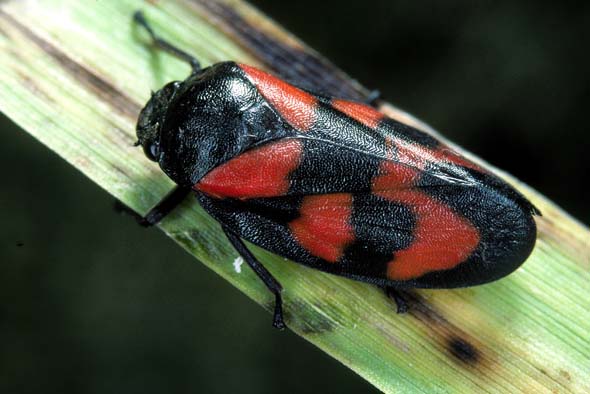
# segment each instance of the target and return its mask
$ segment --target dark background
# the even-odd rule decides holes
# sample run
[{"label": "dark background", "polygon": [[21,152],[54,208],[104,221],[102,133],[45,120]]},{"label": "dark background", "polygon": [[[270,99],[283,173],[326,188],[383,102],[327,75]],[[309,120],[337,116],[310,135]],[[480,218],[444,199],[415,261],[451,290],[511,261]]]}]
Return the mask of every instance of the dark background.
[{"label": "dark background", "polygon": [[[178,392],[304,393],[327,392],[350,393],[375,391],[365,381],[290,332],[276,332],[270,326],[271,316],[183,252],[158,230],[144,230],[112,211],[112,198],[4,117],[1,121],[0,167],[2,172],[0,247],[0,393],[147,393]],[[590,221],[587,195],[589,134],[587,120],[590,90],[588,44],[589,6],[572,7],[565,2],[552,2],[547,5],[526,1],[486,2],[308,1],[283,2],[256,0],[258,6],[369,88],[379,88],[386,98],[434,126],[447,137],[534,187],[587,225]]]}]

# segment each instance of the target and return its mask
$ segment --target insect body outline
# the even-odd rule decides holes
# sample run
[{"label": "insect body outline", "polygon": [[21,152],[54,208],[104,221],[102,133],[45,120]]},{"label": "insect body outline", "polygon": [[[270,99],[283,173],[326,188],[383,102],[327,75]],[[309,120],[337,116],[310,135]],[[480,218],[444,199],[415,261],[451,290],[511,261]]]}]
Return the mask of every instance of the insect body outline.
[{"label": "insect body outline", "polygon": [[296,262],[327,272],[393,289],[466,287],[490,282],[510,274],[525,261],[535,244],[536,227],[533,215],[540,213],[529,201],[511,186],[426,133],[387,117],[370,105],[308,92],[254,67],[230,61],[222,62],[203,68],[195,58],[158,37],[138,11],[134,19],[147,29],[157,46],[192,64],[192,72],[186,80],[170,82],[152,95],[140,114],[137,126],[138,144],[179,187],[147,215],[144,223],[156,223],[189,193],[194,193],[201,206],[220,223],[229,241],[275,296],[274,326],[284,328],[281,285],[247,248],[242,239]]}]

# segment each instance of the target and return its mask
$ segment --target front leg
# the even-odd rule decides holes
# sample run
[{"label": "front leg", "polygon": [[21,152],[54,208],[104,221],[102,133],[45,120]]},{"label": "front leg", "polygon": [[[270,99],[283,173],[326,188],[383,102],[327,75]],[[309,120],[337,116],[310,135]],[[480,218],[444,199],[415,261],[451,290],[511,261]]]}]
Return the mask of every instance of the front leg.
[{"label": "front leg", "polygon": [[115,207],[116,209],[132,216],[136,219],[138,223],[145,227],[150,227],[158,223],[179,205],[192,190],[189,188],[177,186],[163,198],[163,199],[144,216],[139,215],[136,212],[125,206],[119,201],[117,201]]}]

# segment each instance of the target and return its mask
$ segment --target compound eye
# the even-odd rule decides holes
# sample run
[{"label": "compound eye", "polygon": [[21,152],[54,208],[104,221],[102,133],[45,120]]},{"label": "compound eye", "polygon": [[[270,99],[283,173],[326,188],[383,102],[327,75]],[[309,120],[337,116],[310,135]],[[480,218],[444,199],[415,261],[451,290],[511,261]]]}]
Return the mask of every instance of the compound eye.
[{"label": "compound eye", "polygon": [[151,160],[156,162],[158,161],[159,153],[159,144],[154,143],[144,148],[144,152],[147,157]]}]

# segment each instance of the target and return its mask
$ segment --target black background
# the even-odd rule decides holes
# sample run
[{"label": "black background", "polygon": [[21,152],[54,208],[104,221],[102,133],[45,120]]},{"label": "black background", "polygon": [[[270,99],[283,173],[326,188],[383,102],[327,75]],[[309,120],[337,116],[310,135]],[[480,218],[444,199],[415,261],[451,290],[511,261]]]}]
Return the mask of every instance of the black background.
[{"label": "black background", "polygon": [[[111,197],[4,117],[1,124],[0,165],[3,174],[0,264],[0,393],[102,392],[146,393],[177,392],[308,393],[323,392],[354,393],[375,390],[362,379],[290,332],[276,332],[270,327],[271,316],[183,252],[157,230],[141,230],[132,220],[113,213]],[[434,126],[448,138],[526,182],[586,224],[590,223],[586,189],[589,166],[584,151],[590,147],[587,119],[590,96],[588,43],[589,7],[559,2],[546,3],[525,1],[487,2],[308,1],[284,2],[257,0],[259,7],[369,88],[380,88],[385,98]]]}]

